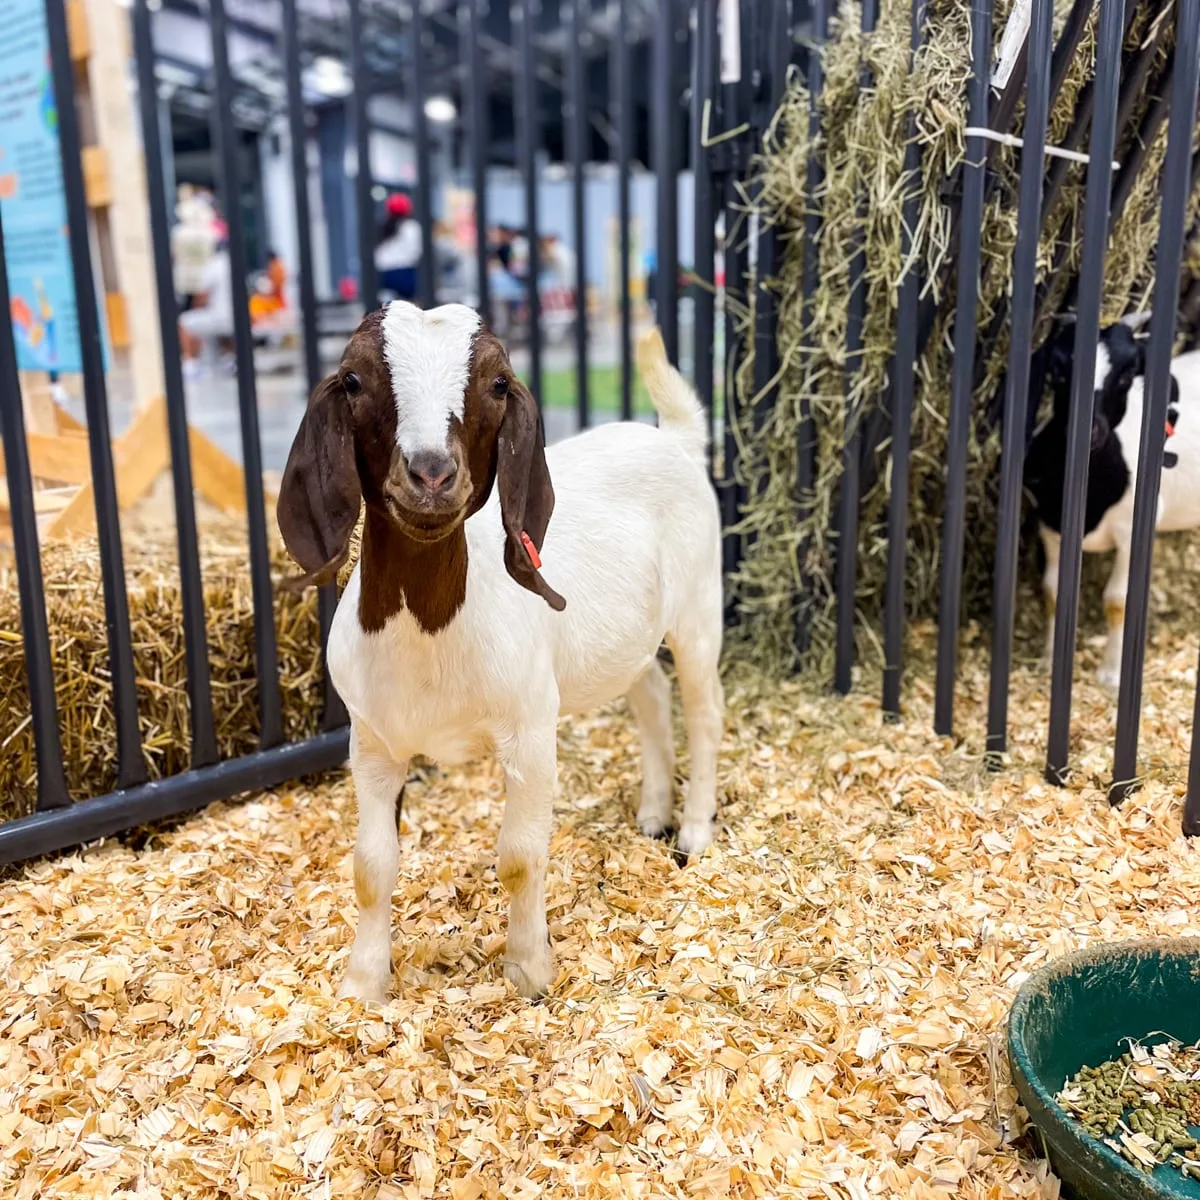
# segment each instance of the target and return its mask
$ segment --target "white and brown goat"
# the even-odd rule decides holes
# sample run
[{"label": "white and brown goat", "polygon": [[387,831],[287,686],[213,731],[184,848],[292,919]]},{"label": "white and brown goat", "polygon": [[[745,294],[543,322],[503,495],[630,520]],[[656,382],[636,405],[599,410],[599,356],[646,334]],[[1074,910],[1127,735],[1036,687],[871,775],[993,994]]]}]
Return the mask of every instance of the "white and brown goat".
[{"label": "white and brown goat", "polygon": [[362,321],[338,367],[314,392],[290,453],[277,507],[281,533],[307,584],[328,581],[344,561],[361,504],[365,504],[361,557],[336,610],[327,650],[332,679],[351,716],[351,766],[360,810],[353,871],[360,916],[342,992],[374,1003],[385,999],[391,972],[390,903],[398,868],[397,806],[414,754],[452,765],[494,748],[505,771],[505,804],[498,845],[498,874],[511,899],[505,974],[529,998],[544,994],[555,981],[544,894],[556,777],[556,720],[627,695],[640,729],[644,778],[637,820],[646,835],[663,836],[671,828],[674,757],[669,684],[655,657],[664,639],[673,651],[685,712],[692,769],[676,843],[687,854],[710,845],[716,808],[716,764],[724,714],[718,662],[723,634],[719,513],[705,467],[706,416],[687,384],[669,365],[656,333],[639,346],[640,365],[661,424],[608,423],[546,449],[536,402],[514,373],[502,346],[471,309],[453,304],[428,311],[395,301]]}]

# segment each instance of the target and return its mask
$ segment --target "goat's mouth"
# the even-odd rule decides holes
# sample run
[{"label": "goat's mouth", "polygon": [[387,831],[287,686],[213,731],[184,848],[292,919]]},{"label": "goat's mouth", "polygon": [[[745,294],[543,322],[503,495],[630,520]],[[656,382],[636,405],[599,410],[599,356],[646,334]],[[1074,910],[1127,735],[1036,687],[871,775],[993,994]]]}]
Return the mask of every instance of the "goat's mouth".
[{"label": "goat's mouth", "polygon": [[388,514],[407,536],[416,542],[433,543],[443,540],[450,535],[464,522],[466,510],[465,505],[458,505],[448,511],[430,509],[416,510],[409,508],[392,496],[385,496],[384,504]]}]

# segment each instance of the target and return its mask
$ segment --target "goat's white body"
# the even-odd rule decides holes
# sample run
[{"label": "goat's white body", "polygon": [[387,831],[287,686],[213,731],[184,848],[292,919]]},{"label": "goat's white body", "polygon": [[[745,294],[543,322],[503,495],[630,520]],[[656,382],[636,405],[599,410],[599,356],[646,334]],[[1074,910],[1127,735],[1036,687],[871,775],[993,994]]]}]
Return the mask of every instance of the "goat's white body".
[{"label": "goat's white body", "polygon": [[546,455],[555,491],[555,508],[541,553],[544,577],[568,602],[561,614],[511,580],[503,566],[503,531],[496,493],[466,524],[468,563],[465,603],[455,619],[438,634],[426,635],[408,612],[398,613],[379,633],[365,633],[358,620],[360,573],[356,566],[335,615],[328,648],[331,677],[349,712],[401,761],[419,754],[448,764],[463,761],[492,746],[501,749],[527,715],[537,717],[549,707],[564,713],[583,712],[623,695],[652,662],[667,633],[688,622],[690,609],[720,607],[719,512],[704,469],[671,433],[638,423],[607,424],[548,448]]},{"label": "goat's white body", "polygon": [[[1129,483],[1121,498],[1107,510],[1098,525],[1084,537],[1082,548],[1087,553],[1117,552],[1104,595],[1109,632],[1104,657],[1097,677],[1108,687],[1118,686],[1123,648],[1124,613],[1128,589],[1136,482],[1139,470],[1140,441],[1144,406],[1144,377],[1138,375],[1130,385],[1125,415],[1114,431],[1130,474]],[[1169,370],[1179,385],[1178,424],[1166,447],[1179,458],[1175,467],[1160,470],[1160,487],[1155,526],[1156,532],[1176,532],[1200,527],[1200,350],[1173,359]],[[1051,612],[1057,595],[1060,535],[1043,526],[1040,532],[1048,558],[1044,584]],[[1053,626],[1051,622],[1046,655],[1052,652]]]},{"label": "goat's white body", "polygon": [[722,693],[718,670],[723,614],[719,510],[705,467],[706,416],[688,387],[668,366],[660,342],[640,350],[642,371],[661,418],[661,428],[629,423],[604,425],[546,450],[556,503],[541,550],[542,574],[567,602],[561,613],[516,583],[504,568],[504,535],[497,493],[466,523],[467,563],[465,601],[453,620],[430,635],[404,610],[371,634],[359,623],[360,573],[356,568],[338,607],[327,646],[331,676],[352,717],[351,760],[360,812],[353,872],[360,916],[342,993],[382,1001],[391,975],[390,900],[399,862],[394,808],[414,754],[452,765],[494,747],[506,772],[506,797],[498,845],[498,875],[511,897],[505,973],[528,997],[544,993],[555,981],[543,897],[556,777],[556,722],[561,712],[581,712],[626,694],[638,723],[643,754],[643,788],[637,819],[646,834],[660,835],[671,826],[674,755],[669,686],[655,656],[664,639],[673,649],[683,700],[692,759],[677,846],[689,854],[710,844],[716,808],[716,766],[722,722]]}]

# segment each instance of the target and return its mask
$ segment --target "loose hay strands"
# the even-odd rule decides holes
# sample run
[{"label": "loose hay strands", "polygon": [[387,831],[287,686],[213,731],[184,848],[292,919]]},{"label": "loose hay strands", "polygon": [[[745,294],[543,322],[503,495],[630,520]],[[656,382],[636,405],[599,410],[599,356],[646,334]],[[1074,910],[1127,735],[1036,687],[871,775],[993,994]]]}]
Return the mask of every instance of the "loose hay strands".
[{"label": "loose hay strands", "polygon": [[[43,551],[43,570],[67,785],[78,800],[102,794],[115,787],[115,730],[95,538],[48,544]],[[159,519],[132,518],[123,543],[133,635],[139,716],[147,770],[151,779],[178,773],[189,765],[189,719],[181,600],[173,527]],[[209,660],[218,747],[223,758],[256,750],[259,724],[254,651],[254,626],[244,522],[212,513],[206,515],[200,535]],[[16,581],[11,560],[0,559],[0,677],[0,820],[31,812],[36,794],[36,770]],[[285,738],[296,739],[316,733],[320,714],[320,659],[315,594],[276,591],[275,608]],[[275,578],[294,572],[280,546],[272,550]]]},{"label": "loose hay strands", "polygon": [[[783,251],[779,279],[778,348],[783,378],[778,403],[759,428],[747,418],[738,425],[739,477],[749,498],[740,526],[747,550],[733,589],[742,624],[737,649],[772,675],[793,667],[796,606],[802,595],[812,637],[806,665],[826,672],[832,654],[834,530],[847,411],[862,419],[878,410],[886,391],[899,287],[906,271],[919,267],[923,292],[936,298],[938,315],[933,336],[916,366],[918,381],[912,440],[907,597],[911,617],[931,616],[936,609],[952,356],[952,208],[944,189],[964,157],[970,31],[967,6],[937,0],[931,5],[926,42],[909,73],[909,5],[885,0],[876,32],[862,35],[852,6],[844,7],[826,50],[821,134],[814,143],[809,132],[809,96],[801,78],[793,78],[766,137],[759,160],[760,220],[774,223]],[[1000,446],[996,400],[1007,363],[1007,304],[1016,234],[1017,154],[1003,146],[992,157],[997,183],[985,208],[979,326],[984,333],[977,375],[966,503],[969,538],[963,571],[967,616],[985,615],[990,598],[995,535],[995,482]],[[1152,280],[1165,127],[1151,146],[1114,232],[1107,262],[1105,320],[1144,306]],[[1046,293],[1037,335],[1044,338],[1078,264],[1083,170],[1073,165],[1044,220],[1037,267]],[[873,632],[881,610],[886,564],[886,520],[890,474],[885,465],[861,501],[858,587],[860,657],[879,663],[879,644]],[[865,349],[851,395],[843,394],[849,251],[860,194],[867,196]],[[1068,135],[1079,96],[1090,81],[1094,56],[1093,12],[1050,115],[1049,140],[1054,145]],[[811,338],[815,350],[805,355],[801,277],[805,215],[815,204],[824,218]],[[915,113],[923,164],[910,259],[900,255],[904,195],[917,184],[903,175],[908,113]],[[796,432],[803,401],[813,412],[817,443],[817,477],[812,496],[800,498],[796,486]],[[736,378],[744,399],[753,389],[753,339],[747,338]],[[1156,29],[1150,8],[1131,23],[1128,47],[1139,48]],[[824,179],[816,196],[807,193],[807,163],[814,151],[824,162]],[[865,61],[875,77],[871,89],[859,89],[859,61]],[[996,9],[996,29],[1003,27],[1008,5]],[[1149,98],[1131,113],[1135,131]],[[1060,276],[1046,278],[1056,258]],[[866,453],[886,454],[886,443]]]},{"label": "loose hay strands", "polygon": [[[31,866],[0,886],[0,1189],[6,1197],[283,1200],[363,1197],[367,1200],[707,1200],[1056,1197],[1057,1184],[1031,1152],[1003,1054],[1003,1023],[1017,986],[1049,958],[1113,937],[1199,935],[1200,858],[1178,833],[1179,770],[1161,771],[1119,811],[1091,781],[1106,756],[1089,746],[1071,790],[1044,786],[1038,735],[1017,730],[1012,773],[984,773],[978,748],[929,743],[930,690],[916,687],[909,724],[882,727],[874,700],[811,699],[795,682],[773,687],[733,679],[722,759],[720,827],[713,851],[683,871],[633,827],[640,775],[634,726],[620,711],[562,725],[561,786],[546,894],[561,974],[545,1003],[528,1005],[502,980],[505,899],[493,868],[501,776],[491,763],[411,784],[406,801],[395,903],[395,998],[378,1012],[333,999],[350,948],[352,787],[341,781],[212,809],[135,851],[118,843]],[[1151,650],[1145,733],[1153,757],[1178,760],[1186,734],[1177,719],[1199,649],[1195,624]],[[983,639],[968,633],[963,660],[963,713],[977,724],[987,690]],[[1086,729],[1111,723],[1111,700],[1087,683],[1078,696]],[[1018,667],[1015,704],[1045,708],[1043,680]],[[933,630],[919,628],[913,654],[929,656]]]}]

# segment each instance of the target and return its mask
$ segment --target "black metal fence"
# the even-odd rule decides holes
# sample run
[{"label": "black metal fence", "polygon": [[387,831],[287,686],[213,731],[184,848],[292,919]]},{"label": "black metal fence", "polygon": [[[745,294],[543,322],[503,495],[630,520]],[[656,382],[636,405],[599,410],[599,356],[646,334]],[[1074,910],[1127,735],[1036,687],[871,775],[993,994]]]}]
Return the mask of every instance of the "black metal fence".
[{"label": "black metal fence", "polygon": [[[119,766],[115,792],[72,798],[66,786],[16,354],[9,324],[0,329],[1,418],[36,751],[37,812],[0,826],[0,861],[21,860],[343,763],[348,749],[345,712],[327,680],[321,734],[287,744],[283,737],[226,0],[207,0],[212,45],[212,132],[228,219],[261,736],[257,753],[219,761],[171,261],[149,0],[134,0],[131,12],[159,299],[191,716],[191,769],[162,780],[146,779],[78,128],[63,0],[46,0],[76,293]],[[672,357],[679,356],[680,305],[676,187],[681,169],[693,171],[695,210],[692,375],[719,437],[714,472],[727,528],[724,564],[735,570],[742,551],[735,425],[740,391],[730,383],[740,338],[753,338],[756,405],[773,403],[777,366],[776,293],[769,283],[779,252],[777,231],[745,220],[742,182],[792,69],[804,71],[812,96],[811,127],[821,127],[822,45],[829,33],[829,0],[611,0],[610,111],[619,217],[619,411],[633,416],[630,178],[636,148],[632,42],[633,11],[652,17],[650,140],[658,180],[656,315]],[[1052,0],[1034,0],[1025,51],[1012,81],[995,102],[990,89],[992,12],[987,0],[973,1],[969,126],[974,130],[952,200],[958,242],[953,399],[944,459],[947,459],[935,729],[951,733],[960,614],[970,407],[976,365],[981,216],[990,188],[988,130],[1004,133],[1024,92],[1019,232],[1014,264],[997,552],[988,750],[1006,748],[1022,472],[1029,393],[1038,231],[1051,191],[1062,185],[1043,155],[1050,106],[1092,5],[1078,0],[1056,46],[1051,45]],[[1066,771],[1092,393],[1103,262],[1114,197],[1113,161],[1125,0],[1100,0],[1080,280],[1047,775],[1060,782]],[[1175,0],[1175,58],[1141,462],[1161,462],[1188,199],[1197,177],[1192,150],[1200,51],[1200,0]],[[910,273],[899,300],[890,401],[893,429],[884,647],[884,712],[899,713],[905,627],[908,432],[915,398],[914,367],[933,328],[918,278]],[[591,114],[583,35],[599,4],[563,0],[562,117],[572,189],[577,311],[574,330],[577,425],[590,420],[585,181]],[[1133,786],[1159,472],[1142,470],[1137,483],[1112,801]],[[314,282],[298,0],[281,0],[280,50],[285,80],[297,228],[303,370],[310,389],[319,381],[317,297]],[[536,0],[517,0],[512,9],[514,95],[530,250],[529,279],[537,280],[539,213],[537,183],[543,128]],[[480,310],[492,317],[484,230],[487,228],[488,113],[481,64],[483,0],[458,3],[468,177],[474,183]],[[365,0],[347,0],[362,298],[372,306],[379,290],[374,268]],[[851,688],[860,468],[868,433],[855,418],[846,420],[836,581],[839,602],[835,687]],[[417,167],[416,214],[423,230],[419,298],[436,302],[429,130],[425,127],[425,12],[410,7],[410,78]],[[863,249],[853,261],[847,341],[848,374],[856,371],[863,327]],[[717,218],[726,236],[724,297],[752,298],[753,321],[747,329],[714,284]],[[530,379],[536,396],[543,369],[537,286],[530,287]],[[798,514],[815,468],[809,414],[800,421]],[[806,299],[815,285],[821,212],[811,209],[804,233]],[[1200,833],[1200,745],[1193,746],[1184,829]],[[920,51],[928,14],[925,0],[912,0],[911,52]],[[327,589],[319,598],[322,631],[327,632],[337,596]],[[726,321],[725,364],[713,364],[718,319]],[[923,165],[914,138],[905,158],[910,177]],[[807,165],[810,191],[823,176],[816,152]],[[878,4],[867,0],[861,22],[872,29]],[[8,307],[7,283],[0,271],[0,306]],[[715,387],[714,365],[724,368],[725,386]]]}]

